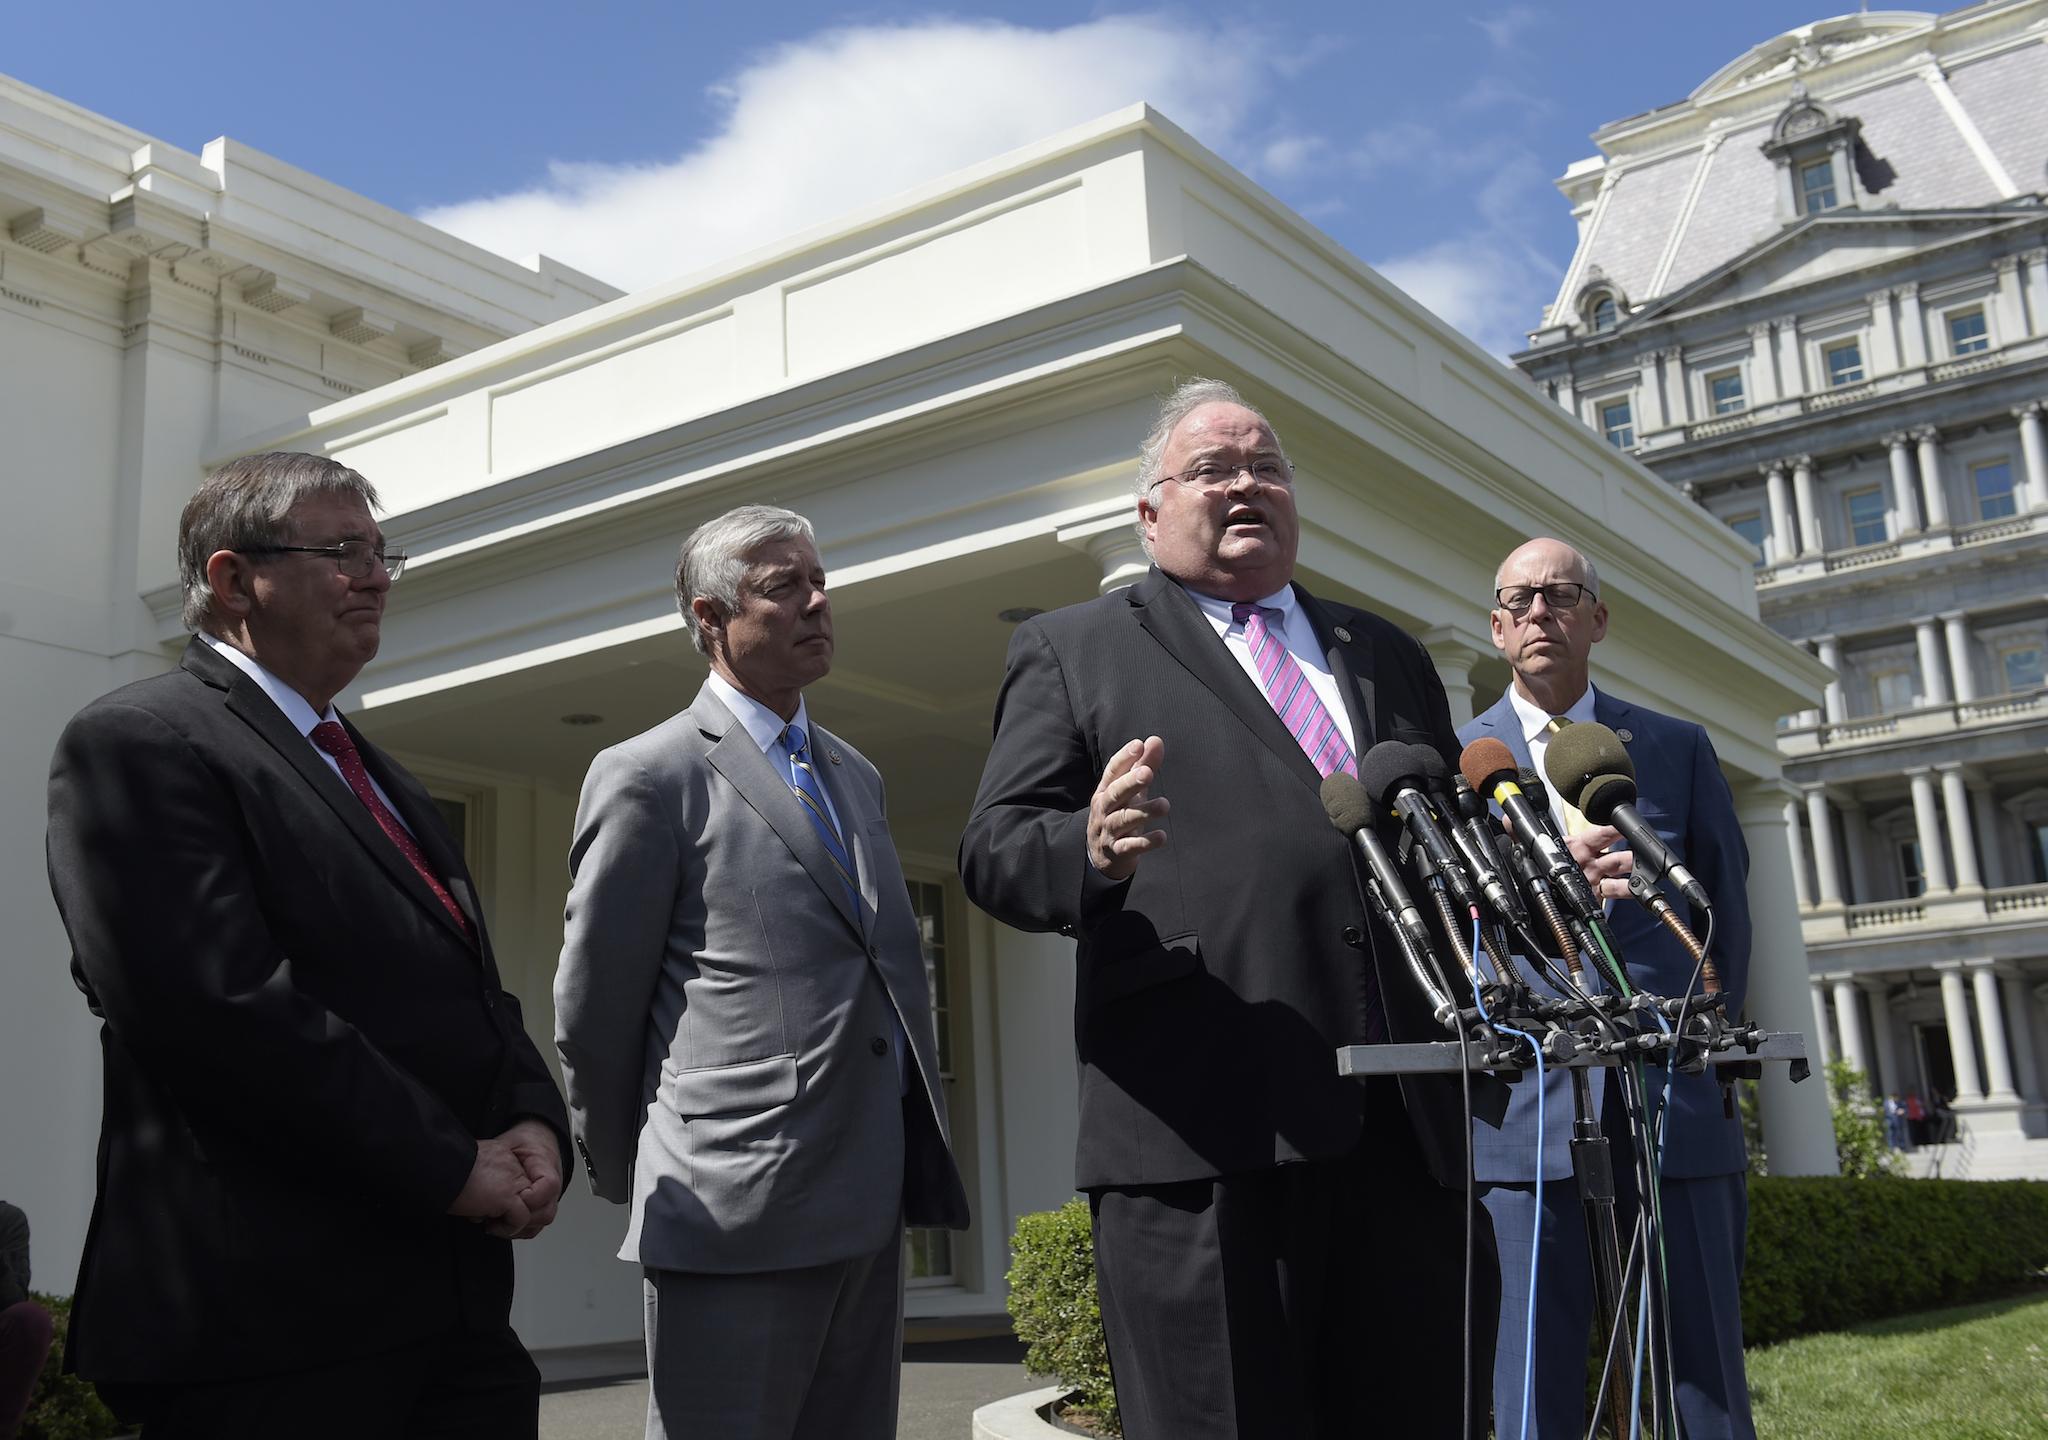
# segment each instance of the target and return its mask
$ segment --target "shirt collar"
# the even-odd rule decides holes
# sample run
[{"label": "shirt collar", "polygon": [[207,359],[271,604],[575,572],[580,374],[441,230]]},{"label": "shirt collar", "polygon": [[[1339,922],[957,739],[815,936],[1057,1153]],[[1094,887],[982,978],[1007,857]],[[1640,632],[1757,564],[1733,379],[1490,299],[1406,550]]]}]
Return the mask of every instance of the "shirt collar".
[{"label": "shirt collar", "polygon": [[764,753],[775,747],[789,724],[800,724],[808,738],[811,732],[805,700],[800,696],[798,709],[793,720],[786,722],[759,701],[739,690],[716,670],[709,672],[707,683]]},{"label": "shirt collar", "polygon": [[[1554,716],[1530,701],[1511,682],[1507,694],[1520,725],[1525,744],[1534,740]],[[1591,723],[1595,718],[1596,691],[1589,681],[1583,696],[1563,713],[1563,717],[1575,723]]]},{"label": "shirt collar", "polygon": [[[1208,617],[1226,629],[1236,623],[1232,613],[1235,602],[1204,594],[1184,585],[1182,587]],[[1293,587],[1289,584],[1255,602],[1261,609],[1280,611],[1279,625],[1283,628],[1290,622],[1298,603]]]},{"label": "shirt collar", "polygon": [[199,632],[199,638],[252,679],[272,701],[301,735],[308,735],[318,724],[339,719],[331,702],[324,715],[317,713],[303,696],[255,659],[231,644],[207,632]]}]

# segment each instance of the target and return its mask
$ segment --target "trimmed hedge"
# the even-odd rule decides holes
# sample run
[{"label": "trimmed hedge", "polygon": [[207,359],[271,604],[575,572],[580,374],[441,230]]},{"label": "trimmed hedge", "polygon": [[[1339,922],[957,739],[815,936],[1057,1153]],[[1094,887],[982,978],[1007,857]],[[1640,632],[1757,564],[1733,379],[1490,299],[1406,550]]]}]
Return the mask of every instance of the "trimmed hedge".
[{"label": "trimmed hedge", "polygon": [[1769,1177],[1752,1177],[1742,1304],[1745,1343],[1754,1345],[1996,1295],[2035,1278],[2048,1266],[2048,1182]]},{"label": "trimmed hedge", "polygon": [[[1748,1245],[1742,1291],[1745,1343],[1757,1345],[1888,1317],[1992,1297],[2039,1278],[2048,1265],[2048,1182],[1753,1176],[1749,1182]],[[1094,1280],[1091,1218],[1085,1200],[1075,1198],[1058,1210],[1021,1216],[1012,1243],[1009,1308],[1018,1336],[1028,1344],[1027,1368],[1079,1391],[1079,1402],[1116,1429],[1117,1413]]]},{"label": "trimmed hedge", "polygon": [[51,1313],[54,1323],[53,1341],[42,1372],[19,1431],[19,1440],[107,1440],[124,1432],[87,1381],[62,1373],[62,1361],[66,1345],[71,1299],[35,1293],[32,1298]]}]

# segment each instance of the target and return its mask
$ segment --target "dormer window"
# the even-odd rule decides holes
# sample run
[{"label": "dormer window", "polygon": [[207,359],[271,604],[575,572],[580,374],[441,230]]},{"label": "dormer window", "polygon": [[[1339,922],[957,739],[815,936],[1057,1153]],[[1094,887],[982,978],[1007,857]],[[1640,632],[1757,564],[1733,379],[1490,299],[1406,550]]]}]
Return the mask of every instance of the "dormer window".
[{"label": "dormer window", "polygon": [[1628,302],[1620,287],[1607,277],[1598,265],[1592,265],[1588,270],[1572,301],[1572,309],[1585,333],[1595,335],[1614,332],[1628,313]]},{"label": "dormer window", "polygon": [[1842,115],[1808,94],[1803,85],[1795,85],[1791,99],[1773,125],[1771,137],[1759,148],[1779,172],[1777,207],[1780,222],[1789,223],[1837,209],[1857,207],[1864,194],[1884,190],[1896,178],[1891,166],[1870,152],[1860,137],[1860,121],[1854,116]]},{"label": "dormer window", "polygon": [[1610,296],[1602,296],[1595,301],[1590,312],[1589,321],[1591,329],[1596,333],[1609,331],[1615,328],[1619,320],[1619,309],[1614,299]]},{"label": "dormer window", "polygon": [[1838,205],[1833,159],[1822,159],[1807,162],[1800,167],[1799,174],[1802,213],[1810,215],[1833,209]]}]

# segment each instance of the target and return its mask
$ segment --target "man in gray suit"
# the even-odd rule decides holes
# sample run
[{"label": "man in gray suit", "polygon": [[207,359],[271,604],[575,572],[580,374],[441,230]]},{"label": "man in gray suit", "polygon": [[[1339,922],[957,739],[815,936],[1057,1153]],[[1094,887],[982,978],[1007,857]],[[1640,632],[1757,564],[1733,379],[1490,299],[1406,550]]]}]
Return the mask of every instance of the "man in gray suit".
[{"label": "man in gray suit", "polygon": [[557,1033],[578,1147],[597,1195],[632,1206],[621,1258],[643,1265],[650,1391],[648,1437],[890,1437],[896,1422],[902,1324],[901,1234],[905,1225],[966,1227],[967,1201],[951,1155],[919,934],[889,834],[880,775],[850,744],[811,723],[802,691],[830,671],[834,636],[812,525],[790,511],[750,504],[699,527],[683,545],[676,578],[679,609],[712,671],[688,710],[593,760],[576,817],[564,948],[556,981]]}]

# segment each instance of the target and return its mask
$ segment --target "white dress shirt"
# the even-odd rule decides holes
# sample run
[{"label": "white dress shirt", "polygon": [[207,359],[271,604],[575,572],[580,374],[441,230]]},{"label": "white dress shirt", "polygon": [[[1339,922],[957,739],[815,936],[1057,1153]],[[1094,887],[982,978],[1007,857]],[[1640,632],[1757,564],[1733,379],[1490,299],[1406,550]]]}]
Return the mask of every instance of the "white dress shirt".
[{"label": "white dress shirt", "polygon": [[[1291,585],[1255,602],[1262,609],[1280,611],[1279,621],[1267,618],[1268,633],[1279,635],[1331,719],[1337,723],[1347,749],[1354,747],[1356,731],[1339,686],[1329,668],[1321,642]],[[1262,696],[1266,693],[1250,651],[1243,625],[1231,616],[1234,602],[1206,595],[1183,586]]]}]

